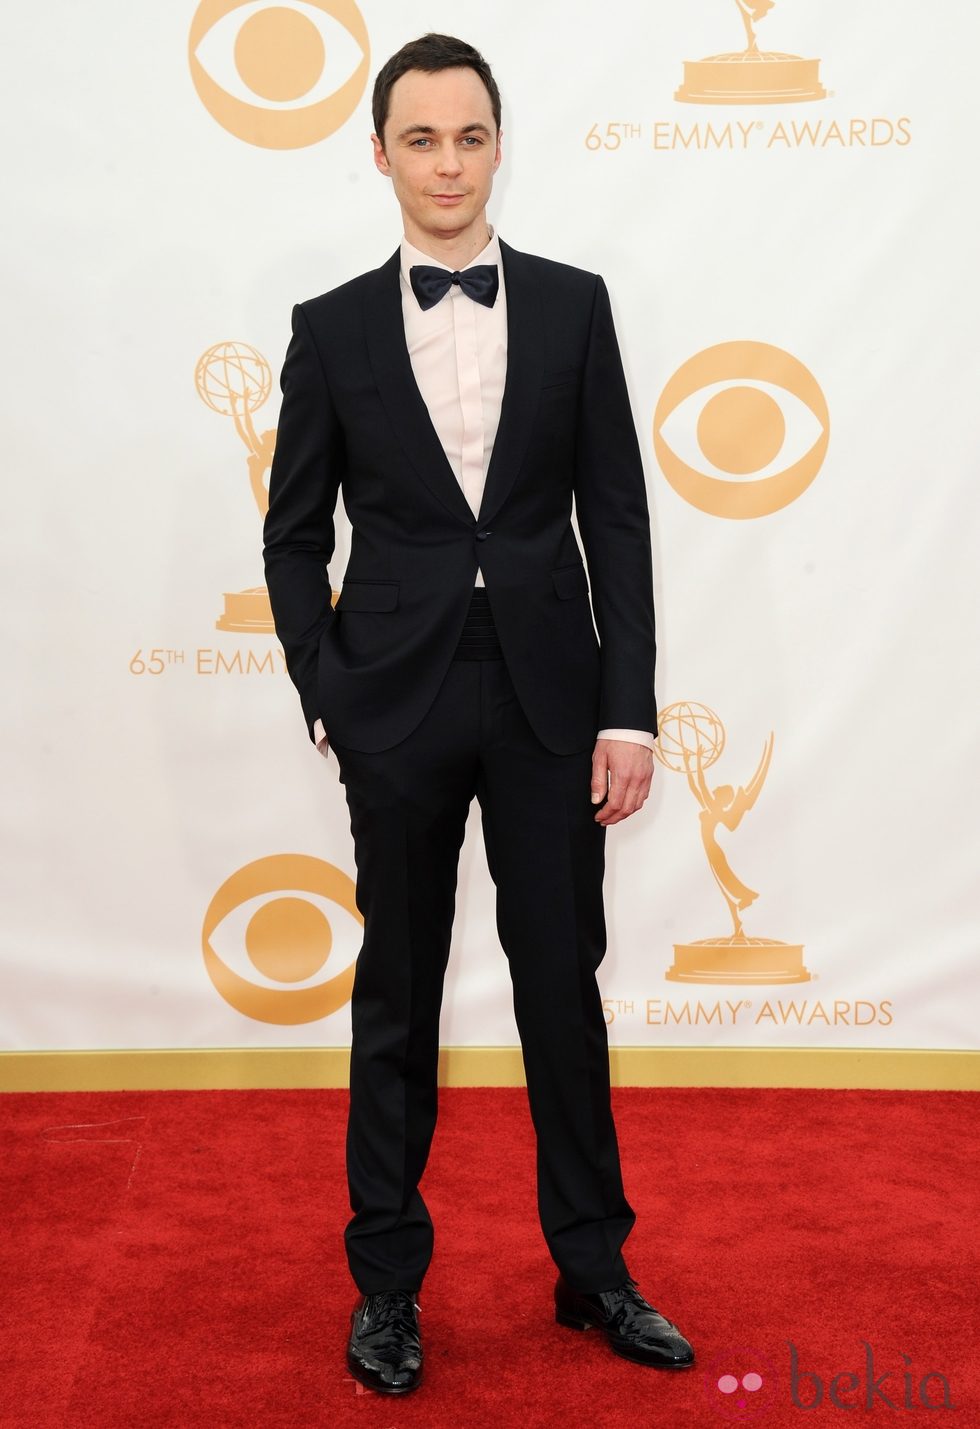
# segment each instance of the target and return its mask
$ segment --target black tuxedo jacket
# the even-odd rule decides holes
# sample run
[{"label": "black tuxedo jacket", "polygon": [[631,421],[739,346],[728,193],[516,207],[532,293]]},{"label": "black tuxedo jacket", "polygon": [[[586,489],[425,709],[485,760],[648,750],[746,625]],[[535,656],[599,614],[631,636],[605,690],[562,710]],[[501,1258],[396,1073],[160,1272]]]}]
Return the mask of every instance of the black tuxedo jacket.
[{"label": "black tuxedo jacket", "polygon": [[[649,516],[641,458],[606,288],[600,276],[501,244],[507,307],[508,350],[505,392],[479,515],[475,519],[441,445],[414,377],[405,338],[399,279],[399,249],[381,266],[292,309],[292,334],[281,375],[283,397],[264,531],[265,571],[276,630],[311,733],[317,716],[336,743],[369,753],[386,749],[409,735],[430,707],[453,656],[480,566],[508,669],[524,712],[540,741],[555,754],[571,754],[591,746],[603,726],[657,730],[654,686],[655,632]],[[327,568],[334,551],[334,517],[339,487],[352,528],[351,553],[335,608]],[[573,497],[587,568],[570,521]]]}]

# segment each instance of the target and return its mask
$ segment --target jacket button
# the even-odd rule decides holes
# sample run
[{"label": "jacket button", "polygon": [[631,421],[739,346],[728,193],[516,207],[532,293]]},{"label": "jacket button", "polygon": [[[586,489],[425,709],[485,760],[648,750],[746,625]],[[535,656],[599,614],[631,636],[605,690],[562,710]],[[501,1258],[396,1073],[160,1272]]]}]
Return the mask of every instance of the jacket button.
[{"label": "jacket button", "polygon": [[476,533],[476,539],[482,541],[487,539],[492,533],[490,530],[481,530]]}]

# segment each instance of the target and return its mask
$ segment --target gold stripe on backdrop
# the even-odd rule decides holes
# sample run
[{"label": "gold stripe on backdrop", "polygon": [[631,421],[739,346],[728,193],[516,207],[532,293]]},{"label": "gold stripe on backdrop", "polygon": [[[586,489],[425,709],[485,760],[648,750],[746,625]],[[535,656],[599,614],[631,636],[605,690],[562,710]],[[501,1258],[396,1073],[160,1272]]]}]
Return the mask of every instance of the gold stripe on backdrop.
[{"label": "gold stripe on backdrop", "polygon": [[[612,1082],[618,1086],[855,1088],[929,1090],[980,1090],[980,1053],[971,1051],[793,1048],[679,1048],[615,1047],[610,1049]],[[11,1052],[0,1054],[0,1092],[346,1087],[348,1074],[349,1048],[251,1048],[238,1049]],[[520,1086],[525,1082],[519,1047],[444,1047],[440,1054],[440,1084],[446,1086]]]}]

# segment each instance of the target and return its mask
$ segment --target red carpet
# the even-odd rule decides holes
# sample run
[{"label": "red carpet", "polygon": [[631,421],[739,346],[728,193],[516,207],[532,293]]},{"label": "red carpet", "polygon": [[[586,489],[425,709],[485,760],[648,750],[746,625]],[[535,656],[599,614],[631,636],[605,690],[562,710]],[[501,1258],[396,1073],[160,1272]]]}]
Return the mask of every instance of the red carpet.
[{"label": "red carpet", "polygon": [[[412,1397],[394,1400],[356,1392],[342,1358],[353,1292],[340,1237],[348,1213],[343,1166],[344,1091],[8,1095],[0,1099],[0,1204],[5,1232],[0,1262],[0,1424],[6,1429],[272,1429],[276,1426],[493,1426],[643,1426],[848,1424],[866,1420],[980,1426],[977,1126],[980,1097],[971,1093],[619,1089],[614,1092],[627,1191],[639,1220],[626,1249],[631,1271],[652,1303],[678,1322],[698,1351],[700,1368],[670,1375],[619,1361],[594,1331],[583,1335],[555,1326],[550,1303],[554,1272],[536,1221],[531,1127],[522,1090],[443,1091],[440,1122],[424,1188],[436,1225],[436,1255],[421,1297],[427,1381]],[[725,1396],[716,1384],[728,1372],[740,1387]],[[947,1381],[953,1411],[923,1407],[943,1400]],[[762,1387],[748,1392],[739,1381],[755,1372]]]}]

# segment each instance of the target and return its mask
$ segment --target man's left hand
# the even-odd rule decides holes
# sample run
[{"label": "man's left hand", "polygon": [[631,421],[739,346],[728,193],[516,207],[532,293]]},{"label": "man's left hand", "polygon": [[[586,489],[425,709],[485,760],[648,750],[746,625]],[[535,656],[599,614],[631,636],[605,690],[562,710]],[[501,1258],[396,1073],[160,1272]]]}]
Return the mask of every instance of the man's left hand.
[{"label": "man's left hand", "polygon": [[594,805],[607,798],[595,815],[596,822],[608,826],[622,821],[641,808],[650,792],[654,769],[652,751],[645,746],[631,741],[612,739],[599,739],[596,743],[592,761],[591,794]]}]

